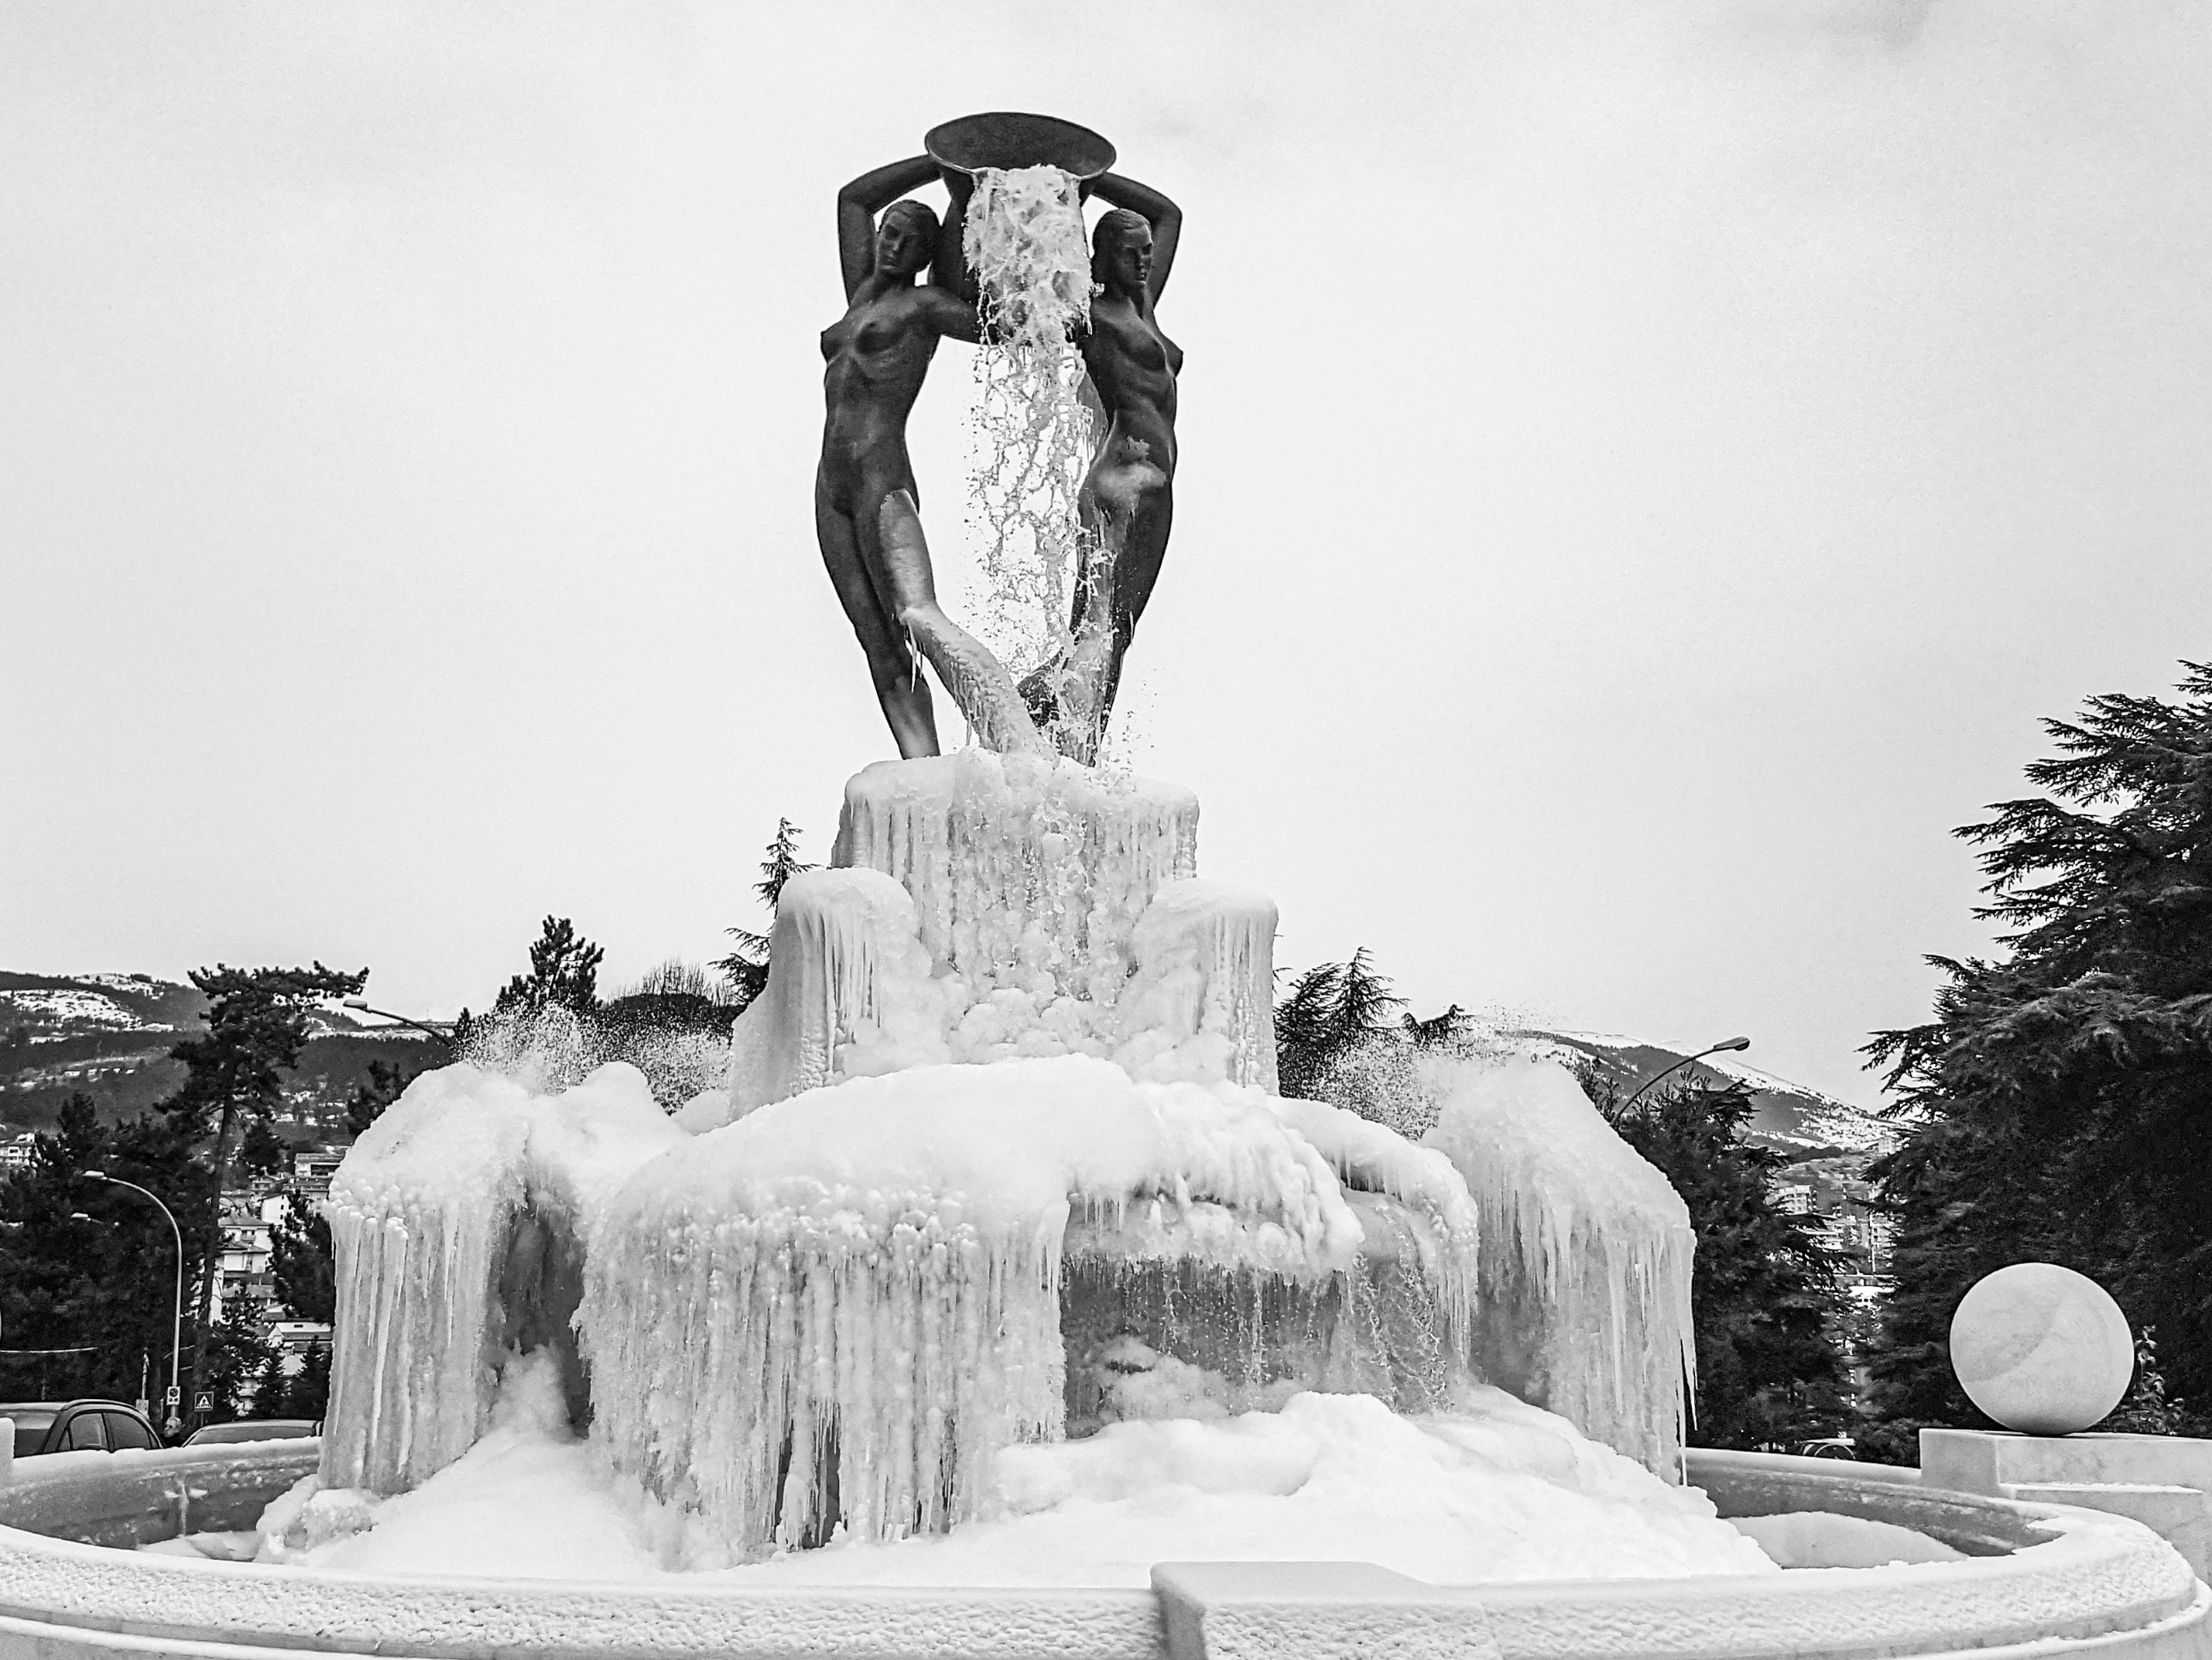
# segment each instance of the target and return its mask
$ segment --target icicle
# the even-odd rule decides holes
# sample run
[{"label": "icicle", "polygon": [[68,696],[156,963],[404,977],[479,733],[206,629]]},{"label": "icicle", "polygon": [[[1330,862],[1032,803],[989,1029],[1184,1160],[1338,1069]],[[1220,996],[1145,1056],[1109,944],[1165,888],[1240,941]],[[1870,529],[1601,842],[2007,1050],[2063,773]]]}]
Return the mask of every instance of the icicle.
[{"label": "icicle", "polygon": [[950,1059],[942,1032],[946,1015],[946,989],[931,981],[928,954],[917,941],[914,903],[898,883],[872,869],[836,869],[800,873],[782,891],[771,941],[771,973],[766,988],[740,1016],[732,1034],[726,1114],[687,1116],[687,1126],[696,1131],[831,1080],[842,1073],[875,1073]]},{"label": "icicle", "polygon": [[[1362,1273],[1363,1225],[1323,1154],[1249,1090],[1133,1081],[1110,1061],[1073,1055],[983,1067],[939,1066],[854,1079],[769,1104],[637,1170],[592,1240],[578,1326],[593,1381],[594,1436],[658,1507],[676,1560],[708,1566],[828,1536],[884,1539],[939,1529],[977,1511],[999,1450],[1062,1433],[1066,1377],[1060,1315],[1063,1252],[1204,1276],[1228,1329],[1262,1349],[1255,1327]],[[1422,1247],[1407,1245],[1391,1259],[1419,1278]],[[1254,1290],[1255,1316],[1222,1286]]]},{"label": "icicle", "polygon": [[1447,1153],[1463,1176],[1483,1219],[1477,1359],[1488,1380],[1560,1415],[1669,1481],[1678,1480],[1686,1391],[1694,1378],[1694,1349],[1689,1297],[1694,1238],[1684,1204],[1663,1177],[1613,1133],[1565,1068],[1552,1061],[1513,1053],[1493,1058],[1437,1056],[1421,1063],[1421,1084],[1442,1110],[1425,1143]]},{"label": "icicle", "polygon": [[471,1446],[487,1422],[499,1369],[510,1348],[540,1341],[566,1347],[566,1292],[545,1280],[572,1277],[615,1188],[636,1164],[684,1137],[657,1108],[641,1073],[616,1062],[552,1101],[465,1063],[422,1074],[356,1144],[334,1176],[324,1213],[333,1231],[337,1298],[331,1393],[320,1469],[324,1485],[393,1493],[418,1485]]},{"label": "icicle", "polygon": [[520,1085],[462,1065],[424,1074],[361,1137],[335,1174],[323,1213],[332,1228],[337,1297],[331,1397],[320,1468],[325,1485],[395,1493],[418,1484],[471,1446],[488,1417],[500,1351],[495,1290],[503,1243],[525,1199],[523,1162],[531,1096]]},{"label": "icicle", "polygon": [[[832,863],[877,869],[898,879],[914,897],[919,934],[937,973],[959,975],[977,1004],[995,991],[1021,991],[1040,1012],[1061,995],[1106,1008],[1117,998],[1131,966],[1131,937],[1138,920],[1163,884],[1194,874],[1197,800],[1179,787],[1102,775],[1080,766],[968,751],[949,757],[877,763],[849,781]],[[1085,1016],[1085,1031],[1102,1026]]]},{"label": "icicle", "polygon": [[1273,946],[1279,915],[1265,894],[1193,879],[1167,883],[1154,895],[1131,933],[1134,974],[1119,997],[1116,1059],[1133,1077],[1233,1082],[1273,1093],[1277,1081],[1273,1020]]},{"label": "icicle", "polygon": [[708,1567],[842,1536],[878,1541],[941,1530],[975,1513],[989,1491],[989,1457],[1004,1446],[1058,1435],[1060,1421],[1056,1236],[1051,1227],[986,1227],[957,1219],[957,1207],[866,1198],[857,1207],[824,1189],[811,1201],[755,1213],[714,1213],[691,1195],[642,1194],[591,1262],[579,1324],[594,1379],[595,1431],[617,1469],[629,1475],[659,1507],[682,1564]]}]

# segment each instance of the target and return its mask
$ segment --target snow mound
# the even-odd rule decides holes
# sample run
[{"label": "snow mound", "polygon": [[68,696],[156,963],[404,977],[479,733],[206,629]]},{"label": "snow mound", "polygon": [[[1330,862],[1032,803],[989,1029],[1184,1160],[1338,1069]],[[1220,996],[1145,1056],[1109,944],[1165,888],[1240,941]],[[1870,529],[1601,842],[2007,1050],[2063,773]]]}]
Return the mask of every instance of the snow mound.
[{"label": "snow mound", "polygon": [[1917,1530],[1869,1518],[1826,1511],[1801,1511],[1730,1518],[1731,1525],[1755,1542],[1778,1564],[1785,1568],[1859,1568],[1963,1560],[1964,1552]]},{"label": "snow mound", "polygon": [[[1694,1490],[1667,1487],[1635,1463],[1585,1439],[1561,1419],[1482,1389],[1456,1413],[1407,1420],[1369,1396],[1297,1394],[1275,1413],[1116,1424],[1087,1441],[1007,1449],[993,1459],[980,1517],[947,1535],[883,1544],[842,1538],[824,1548],[684,1578],[732,1586],[1146,1586],[1152,1563],[1167,1560],[1363,1560],[1438,1584],[1771,1572],[1775,1565]],[[598,1448],[568,1428],[550,1375],[527,1364],[512,1370],[490,1429],[476,1449],[412,1493],[376,1503],[366,1528],[283,1556],[299,1566],[407,1575],[483,1575],[591,1582],[675,1580],[655,1551],[653,1523],[633,1489],[610,1477]]]}]

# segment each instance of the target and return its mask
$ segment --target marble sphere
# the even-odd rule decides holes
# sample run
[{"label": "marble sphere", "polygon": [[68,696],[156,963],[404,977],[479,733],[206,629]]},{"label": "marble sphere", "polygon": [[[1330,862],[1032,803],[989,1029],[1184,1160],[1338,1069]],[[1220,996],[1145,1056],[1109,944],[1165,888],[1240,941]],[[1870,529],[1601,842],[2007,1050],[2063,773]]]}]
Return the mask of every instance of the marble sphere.
[{"label": "marble sphere", "polygon": [[1983,1278],[1969,1290],[1954,1313],[1949,1332],[1950,1359],[1960,1383],[1976,1407],[2002,1425],[2023,1433],[2050,1436],[2071,1433],[2099,1422],[2118,1405],[2127,1390],[2133,1371],[2133,1339],[2126,1317],[2111,1295],[2088,1277],[2057,1264],[2031,1262],[2008,1266]]}]

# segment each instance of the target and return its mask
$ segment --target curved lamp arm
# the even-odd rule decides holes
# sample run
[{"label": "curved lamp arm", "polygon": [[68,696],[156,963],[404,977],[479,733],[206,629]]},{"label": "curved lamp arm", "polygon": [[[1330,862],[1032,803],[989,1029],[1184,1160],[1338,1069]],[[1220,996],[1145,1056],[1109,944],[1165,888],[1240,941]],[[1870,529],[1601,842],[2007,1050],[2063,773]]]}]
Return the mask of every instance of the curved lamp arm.
[{"label": "curved lamp arm", "polygon": [[1751,1041],[1747,1037],[1736,1037],[1724,1040],[1693,1055],[1681,1057],[1640,1085],[1617,1110],[1624,1114],[1645,1092],[1673,1073],[1714,1053],[1744,1050],[1749,1049]]},{"label": "curved lamp arm", "polygon": [[159,1207],[172,1228],[176,1254],[176,1280],[173,1321],[172,1371],[171,1389],[174,1400],[169,1417],[176,1418],[180,1403],[181,1316],[184,1290],[184,1244],[180,1228],[170,1207],[157,1195],[138,1184],[109,1176],[100,1170],[87,1170],[80,1173],[88,1180],[124,1188],[140,1195]]}]

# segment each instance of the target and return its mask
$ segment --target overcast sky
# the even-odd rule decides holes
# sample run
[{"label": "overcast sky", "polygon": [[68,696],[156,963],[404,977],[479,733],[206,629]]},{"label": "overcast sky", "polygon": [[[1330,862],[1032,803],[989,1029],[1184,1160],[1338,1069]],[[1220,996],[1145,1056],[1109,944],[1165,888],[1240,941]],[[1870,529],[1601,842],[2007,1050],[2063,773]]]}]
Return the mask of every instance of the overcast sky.
[{"label": "overcast sky", "polygon": [[[1290,966],[1370,947],[1425,1012],[1449,1000],[1687,1046],[1745,1031],[1765,1068],[1870,1104],[1856,1052],[1870,1030],[1925,1017],[1929,953],[1984,950],[1972,851],[1948,838],[2047,748],[2037,723],[2101,690],[2170,688],[2179,658],[2212,656],[2211,13],[2158,0],[1837,0],[1313,5],[107,5],[12,1],[0,33],[0,968],[66,971],[304,961],[373,968],[372,998],[416,1015],[485,1004],[550,910],[607,946],[606,982],[721,952],[779,813],[825,852],[844,777],[892,750],[811,533],[822,329],[842,312],[831,202],[839,185],[972,109],[1038,108],[1093,125],[1188,217],[1161,324],[1186,350],[1176,538],[1129,666],[1130,759],[1200,792],[1202,871],[1273,893]],[[959,566],[969,349],[945,346],[912,422],[927,520],[947,570]]]}]

